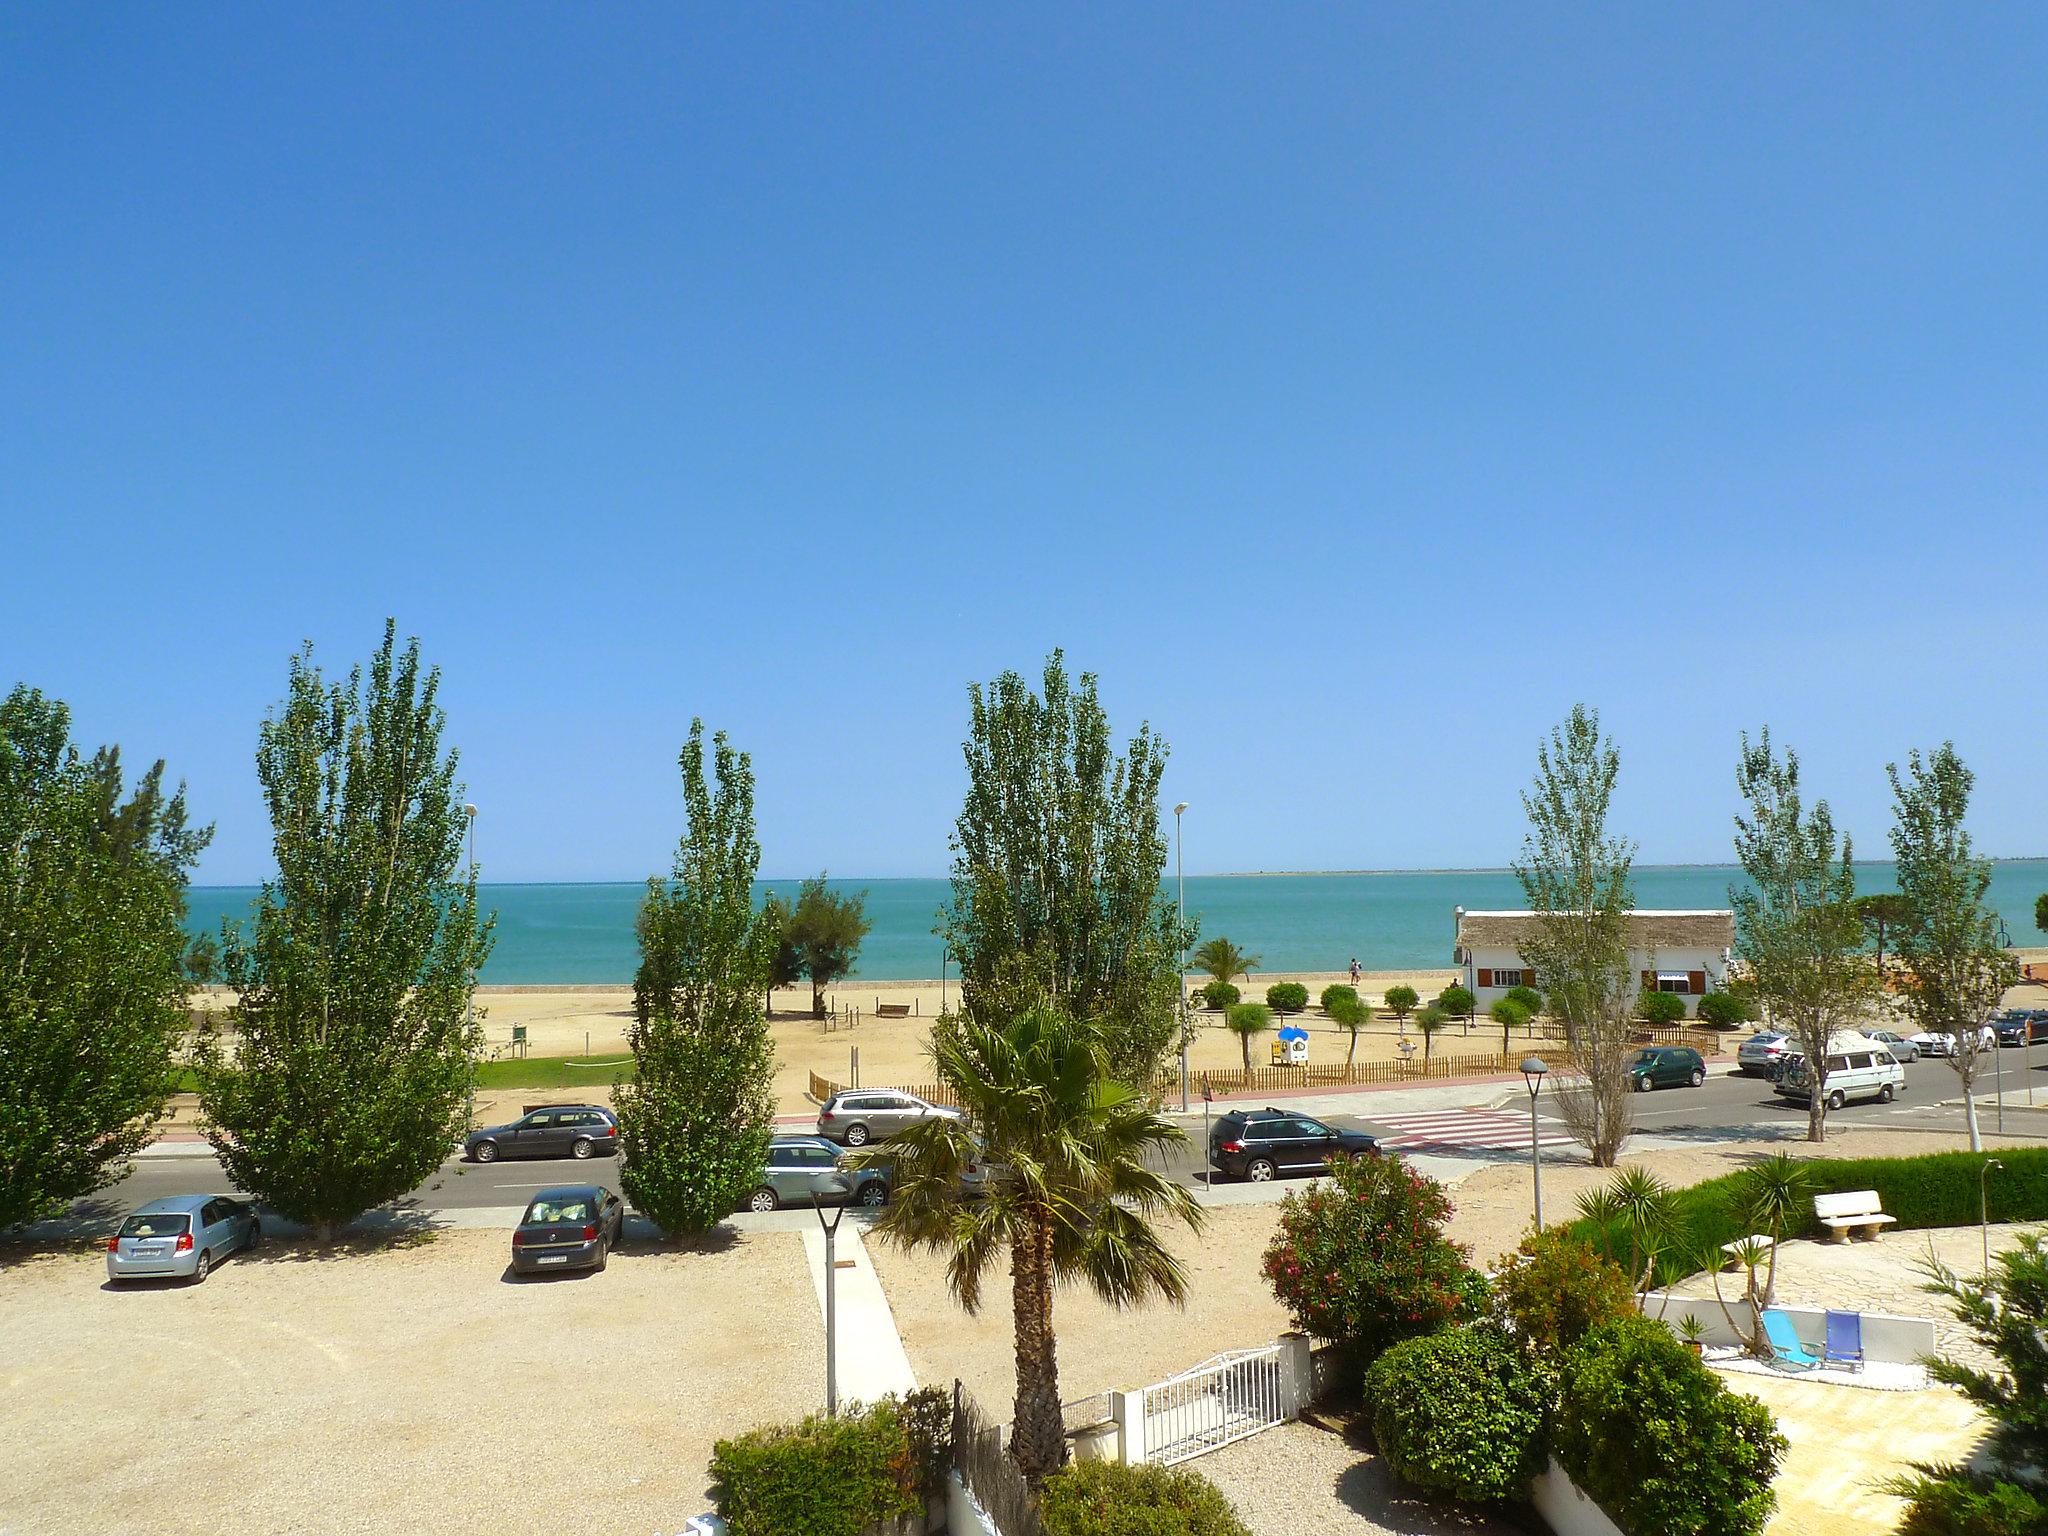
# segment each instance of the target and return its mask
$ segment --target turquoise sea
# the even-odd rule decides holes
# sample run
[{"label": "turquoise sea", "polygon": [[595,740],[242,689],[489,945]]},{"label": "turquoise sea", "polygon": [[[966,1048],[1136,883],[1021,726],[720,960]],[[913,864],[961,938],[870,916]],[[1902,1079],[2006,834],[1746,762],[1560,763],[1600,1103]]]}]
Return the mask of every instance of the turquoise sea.
[{"label": "turquoise sea", "polygon": [[[1450,965],[1455,908],[1512,908],[1523,904],[1511,871],[1483,870],[1358,873],[1188,876],[1186,902],[1205,936],[1224,935],[1261,957],[1267,971],[1340,971],[1356,956],[1369,971]],[[624,882],[596,884],[496,884],[483,887],[484,904],[498,914],[496,949],[481,975],[486,984],[629,984],[637,962],[632,921],[645,886]],[[942,946],[932,931],[950,888],[944,879],[834,880],[834,887],[865,891],[872,928],[856,973],[871,980],[937,978]],[[1737,872],[1732,866],[1640,867],[1636,872],[1637,905],[1655,908],[1724,907]],[[1995,863],[1991,897],[2018,945],[2048,944],[2033,925],[2034,902],[2048,887],[2048,858]],[[191,893],[188,927],[214,932],[223,918],[244,918],[258,893],[255,887],[197,887]],[[1893,889],[1890,865],[1860,866],[1859,889],[1868,892]],[[793,895],[799,882],[777,880],[762,886]],[[1169,902],[1175,893],[1170,875],[1163,888]]]}]

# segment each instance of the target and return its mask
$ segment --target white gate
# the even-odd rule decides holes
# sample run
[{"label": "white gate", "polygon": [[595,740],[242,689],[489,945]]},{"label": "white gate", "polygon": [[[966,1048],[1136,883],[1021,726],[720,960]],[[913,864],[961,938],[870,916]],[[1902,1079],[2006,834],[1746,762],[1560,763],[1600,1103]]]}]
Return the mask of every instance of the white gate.
[{"label": "white gate", "polygon": [[1286,1421],[1293,1414],[1283,1395],[1282,1346],[1278,1344],[1220,1354],[1177,1376],[1144,1389],[1142,1395],[1144,1460],[1168,1464],[1182,1462]]}]

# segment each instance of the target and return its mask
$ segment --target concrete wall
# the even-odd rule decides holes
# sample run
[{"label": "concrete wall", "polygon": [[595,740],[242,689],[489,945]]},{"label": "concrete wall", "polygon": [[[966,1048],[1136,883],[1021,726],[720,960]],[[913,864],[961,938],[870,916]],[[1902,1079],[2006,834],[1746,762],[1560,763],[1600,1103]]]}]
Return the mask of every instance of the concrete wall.
[{"label": "concrete wall", "polygon": [[958,1472],[949,1472],[946,1514],[948,1536],[1003,1536],[963,1483]]},{"label": "concrete wall", "polygon": [[1600,1507],[1577,1487],[1555,1459],[1551,1458],[1546,1470],[1531,1482],[1531,1497],[1534,1507],[1556,1536],[1625,1536],[1619,1527]]},{"label": "concrete wall", "polygon": [[[1928,1319],[1862,1312],[1862,1345],[1866,1362],[1914,1363],[1935,1350],[1935,1321]],[[1712,1345],[1742,1345],[1746,1339],[1732,1330],[1714,1298],[1686,1298],[1653,1291],[1644,1301],[1646,1314],[1664,1321],[1675,1333],[1688,1311],[1704,1325],[1703,1342]],[[1802,1343],[1814,1354],[1820,1354],[1825,1340],[1825,1309],[1786,1306],[1774,1309],[1785,1313]],[[1751,1315],[1746,1302],[1731,1294],[1728,1307],[1740,1326],[1751,1327]]]}]

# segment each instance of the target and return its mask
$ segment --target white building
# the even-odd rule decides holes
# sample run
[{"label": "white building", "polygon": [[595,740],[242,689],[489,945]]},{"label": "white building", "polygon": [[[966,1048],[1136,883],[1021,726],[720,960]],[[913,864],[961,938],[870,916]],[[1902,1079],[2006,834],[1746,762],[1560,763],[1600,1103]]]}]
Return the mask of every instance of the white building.
[{"label": "white building", "polygon": [[[1661,990],[1685,997],[1688,1015],[1696,1013],[1698,996],[1725,987],[1735,939],[1733,911],[1719,910],[1636,910],[1629,917],[1630,963],[1643,990]],[[1480,1013],[1518,984],[1542,988],[1542,980],[1522,957],[1519,946],[1531,935],[1538,916],[1530,911],[1470,911],[1456,908],[1456,963],[1463,967],[1463,984],[1474,993]]]}]

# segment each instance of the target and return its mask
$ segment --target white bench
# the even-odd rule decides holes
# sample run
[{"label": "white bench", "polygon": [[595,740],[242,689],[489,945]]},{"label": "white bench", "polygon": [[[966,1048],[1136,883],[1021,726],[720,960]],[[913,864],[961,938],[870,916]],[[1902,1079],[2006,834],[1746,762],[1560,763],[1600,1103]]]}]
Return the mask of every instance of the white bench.
[{"label": "white bench", "polygon": [[1885,1225],[1894,1223],[1896,1218],[1883,1212],[1879,1195],[1873,1190],[1816,1194],[1814,1201],[1816,1219],[1833,1235],[1844,1240],[1859,1232],[1873,1239]]}]

